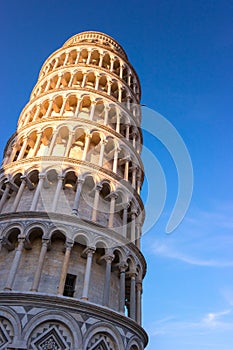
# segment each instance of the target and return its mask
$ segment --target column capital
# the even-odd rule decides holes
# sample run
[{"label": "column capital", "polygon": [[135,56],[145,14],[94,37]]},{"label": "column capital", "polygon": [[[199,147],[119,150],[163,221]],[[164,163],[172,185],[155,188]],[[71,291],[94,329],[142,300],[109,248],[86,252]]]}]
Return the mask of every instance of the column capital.
[{"label": "column capital", "polygon": [[113,192],[109,194],[108,197],[112,199],[112,198],[117,199],[118,198],[118,194],[115,192]]},{"label": "column capital", "polygon": [[136,270],[132,270],[128,272],[127,271],[127,275],[131,278],[132,278],[136,279],[137,273],[137,271]]},{"label": "column capital", "polygon": [[77,184],[83,184],[85,180],[86,179],[81,178],[77,178]]},{"label": "column capital", "polygon": [[142,281],[141,280],[137,280],[136,283],[136,287],[138,291],[142,292]]},{"label": "column capital", "polygon": [[115,255],[111,254],[106,254],[100,258],[106,261],[106,263],[112,263],[113,259],[114,261]]},{"label": "column capital", "polygon": [[95,190],[96,190],[100,192],[101,191],[103,187],[102,184],[96,184]]},{"label": "column capital", "polygon": [[68,239],[65,243],[65,249],[67,250],[71,250],[74,244],[74,242],[69,240]]},{"label": "column capital", "polygon": [[101,143],[100,141],[101,145],[103,144],[106,145],[108,142],[108,140],[104,139],[102,141],[101,139]]},{"label": "column capital", "polygon": [[91,256],[95,253],[96,249],[95,247],[86,247],[82,253],[81,255],[84,257],[86,257]]},{"label": "column capital", "polygon": [[48,247],[50,243],[50,239],[48,237],[44,238],[42,236],[42,246],[46,246],[48,249]]},{"label": "column capital", "polygon": [[38,175],[39,181],[41,179],[45,179],[46,175],[45,173],[41,173]]},{"label": "column capital", "polygon": [[58,174],[57,177],[58,180],[62,180],[63,182],[64,178],[64,175]]},{"label": "column capital", "polygon": [[128,265],[126,261],[124,261],[120,263],[118,267],[119,267],[120,273],[125,272],[126,272],[126,271],[128,267]]}]

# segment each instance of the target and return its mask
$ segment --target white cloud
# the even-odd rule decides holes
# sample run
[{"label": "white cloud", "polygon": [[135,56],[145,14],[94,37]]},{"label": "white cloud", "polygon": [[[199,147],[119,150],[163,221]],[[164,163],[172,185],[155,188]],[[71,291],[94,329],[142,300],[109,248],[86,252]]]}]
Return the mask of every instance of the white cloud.
[{"label": "white cloud", "polygon": [[[215,332],[233,331],[232,313],[231,309],[218,312],[212,312],[208,313],[198,320],[194,321],[192,320],[180,321],[179,319],[170,316],[154,322],[154,323],[147,327],[150,336],[162,336],[166,335],[179,337],[185,334],[188,336],[196,334],[203,334]],[[224,320],[224,317],[228,315],[231,320]]]},{"label": "white cloud", "polygon": [[204,259],[185,254],[179,251],[168,245],[162,244],[154,244],[153,249],[152,247],[153,252],[156,256],[160,256],[172,259],[175,259],[191,265],[215,267],[224,267],[233,266],[233,261],[216,260],[212,259]]}]

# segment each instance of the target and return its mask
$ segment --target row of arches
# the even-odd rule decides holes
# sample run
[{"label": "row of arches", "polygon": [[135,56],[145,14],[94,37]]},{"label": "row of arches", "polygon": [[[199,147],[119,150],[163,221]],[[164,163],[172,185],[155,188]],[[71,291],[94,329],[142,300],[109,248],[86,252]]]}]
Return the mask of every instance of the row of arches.
[{"label": "row of arches", "polygon": [[75,299],[88,300],[93,303],[105,306],[122,313],[141,324],[141,289],[144,272],[141,264],[136,255],[123,246],[116,246],[100,234],[98,236],[81,229],[68,227],[54,227],[49,230],[39,224],[33,223],[23,228],[18,224],[13,224],[1,232],[1,256],[0,260],[1,268],[0,288],[7,290],[43,292],[60,296],[72,297]]},{"label": "row of arches", "polygon": [[89,47],[72,48],[66,49],[65,53],[60,51],[51,59],[47,60],[41,71],[40,75],[40,79],[45,76],[50,72],[58,68],[65,67],[72,65],[77,65],[82,64],[93,65],[96,67],[103,68],[109,71],[117,76],[125,82],[139,99],[140,92],[139,83],[135,73],[132,67],[118,56],[111,52],[109,52],[103,49],[87,46]]},{"label": "row of arches", "polygon": [[63,46],[64,47],[74,46],[74,44],[82,43],[86,43],[90,44],[91,43],[97,43],[108,47],[112,50],[116,52],[117,54],[121,54],[126,60],[128,59],[126,54],[124,50],[120,44],[118,43],[112,38],[107,35],[100,32],[93,32],[87,31],[89,32],[83,32],[76,35],[67,40]]},{"label": "row of arches", "polygon": [[126,87],[121,82],[107,74],[88,70],[83,68],[79,70],[73,71],[72,70],[68,71],[56,72],[39,82],[35,87],[32,94],[33,98],[37,97],[44,93],[68,88],[72,89],[76,88],[89,89],[93,89],[99,92],[105,93],[115,99],[120,103],[123,103],[128,110],[137,118],[139,118],[139,111],[137,107],[137,102],[134,97],[131,91]]},{"label": "row of arches", "polygon": [[134,121],[121,109],[114,103],[109,104],[100,98],[93,98],[86,94],[79,96],[72,94],[65,96],[59,94],[52,97],[43,99],[39,104],[29,104],[23,111],[19,120],[18,127],[19,129],[27,125],[32,122],[37,122],[45,118],[63,117],[66,118],[81,118],[96,122],[109,128],[119,133],[128,140],[132,141],[134,134],[137,140],[140,144],[140,132]]},{"label": "row of arches", "polygon": [[[23,323],[17,311],[5,306],[0,306],[0,331],[2,335],[2,345],[4,349],[8,348],[14,350],[19,349],[30,349],[34,350],[39,349],[66,349],[73,350],[77,349],[90,350],[117,350],[125,348],[127,350],[143,350],[142,342],[137,335],[132,335],[126,345],[123,339],[121,333],[112,323],[99,320],[94,314],[90,315],[95,322],[91,324],[91,319],[86,317],[80,310],[75,311],[83,323],[88,325],[85,331],[81,330],[81,325],[75,318],[76,314],[70,315],[69,311],[65,310],[54,310],[45,308],[37,310],[35,315],[35,309],[32,304],[31,308],[27,306],[27,309],[34,313],[29,320],[26,316],[27,321]],[[25,310],[25,306],[21,306],[21,312]]]},{"label": "row of arches", "polygon": [[112,229],[127,240],[133,242],[139,247],[139,243],[143,221],[143,212],[139,205],[136,198],[124,187],[119,183],[116,185],[109,179],[99,173],[95,174],[91,173],[76,173],[76,171],[71,169],[67,169],[63,171],[51,167],[41,174],[37,169],[28,169],[26,173],[18,172],[10,178],[3,178],[0,183],[0,213],[33,211],[52,212],[78,216],[79,218],[87,220],[98,225]]},{"label": "row of arches", "polygon": [[141,164],[138,157],[135,154],[126,144],[119,141],[114,138],[95,129],[90,129],[79,126],[73,126],[72,131],[66,126],[60,126],[56,128],[47,126],[40,130],[31,131],[31,133],[19,136],[10,143],[2,165],[6,165],[12,162],[24,159],[38,157],[50,157],[48,156],[65,157],[75,160],[89,162],[105,169],[111,171],[130,183],[139,194],[142,180]]}]

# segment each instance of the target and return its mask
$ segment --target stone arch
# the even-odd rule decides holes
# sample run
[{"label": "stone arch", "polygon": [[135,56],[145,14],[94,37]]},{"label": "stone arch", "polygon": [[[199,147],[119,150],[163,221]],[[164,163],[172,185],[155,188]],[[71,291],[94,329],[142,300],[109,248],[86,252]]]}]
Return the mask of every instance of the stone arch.
[{"label": "stone arch", "polygon": [[41,237],[46,236],[47,231],[45,225],[43,225],[43,223],[36,222],[38,223],[32,223],[27,226],[25,230],[25,235],[26,239],[32,243],[33,240],[38,237],[43,238]]},{"label": "stone arch", "polygon": [[16,341],[21,338],[21,331],[22,333],[21,323],[19,318],[17,314],[11,309],[7,307],[1,306],[0,307],[0,331],[2,343],[1,341],[1,347],[4,348],[11,344],[16,340]]},{"label": "stone arch", "polygon": [[97,324],[99,325],[94,325],[90,327],[88,331],[85,335],[83,343],[83,349],[86,350],[98,350],[98,346],[101,345],[103,350],[107,349],[108,350],[113,350],[124,349],[124,345],[121,337],[119,332],[116,327],[108,323],[104,322],[101,322]]},{"label": "stone arch", "polygon": [[92,242],[92,238],[93,239],[90,235],[90,233],[82,230],[78,230],[74,235],[73,240],[74,238],[74,242],[75,242],[82,245],[86,247],[91,246]]},{"label": "stone arch", "polygon": [[52,150],[52,156],[56,156],[63,157],[65,154],[67,145],[69,138],[69,129],[67,126],[63,125],[60,125],[57,131],[57,135],[55,144]]},{"label": "stone arch", "polygon": [[139,338],[138,338],[135,336],[134,336],[131,338],[130,339],[127,346],[126,350],[143,350],[143,345]]},{"label": "stone arch", "polygon": [[37,350],[39,346],[41,346],[49,340],[50,337],[54,341],[49,343],[56,345],[56,343],[66,350],[72,349],[77,349],[81,348],[82,340],[82,335],[79,327],[77,323],[71,315],[65,312],[56,309],[56,314],[51,315],[51,311],[45,311],[38,314],[32,318],[26,326],[23,332],[22,336],[26,343],[28,349]]}]

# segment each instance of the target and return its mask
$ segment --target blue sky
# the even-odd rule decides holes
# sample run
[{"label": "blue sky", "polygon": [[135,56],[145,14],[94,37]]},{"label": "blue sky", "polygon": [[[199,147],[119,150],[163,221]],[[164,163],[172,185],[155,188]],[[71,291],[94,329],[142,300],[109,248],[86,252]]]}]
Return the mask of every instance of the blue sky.
[{"label": "blue sky", "polygon": [[[1,131],[0,148],[3,149],[8,138],[14,132],[19,114],[26,103],[37,78],[40,67],[49,54],[58,48],[71,36],[81,31],[90,30],[102,31],[114,37],[125,49],[140,78],[142,87],[142,104],[160,113],[172,123],[182,137],[190,153],[194,172],[194,187],[192,200],[188,212],[179,227],[170,235],[165,234],[165,227],[174,205],[178,189],[176,168],[172,157],[158,139],[146,132],[144,136],[145,148],[151,150],[161,164],[167,184],[167,195],[164,209],[157,223],[143,236],[142,247],[148,263],[148,272],[145,280],[143,297],[144,301],[143,323],[150,336],[149,350],[209,350],[233,350],[233,225],[232,150],[233,146],[232,95],[232,80],[233,37],[232,33],[233,1],[221,0],[131,1],[51,1],[20,1],[2,0],[0,7],[1,54],[0,58],[1,76]],[[148,191],[157,178],[155,173],[155,179],[148,178]],[[147,186],[143,191],[146,202]],[[157,193],[162,189],[157,185]]]}]

